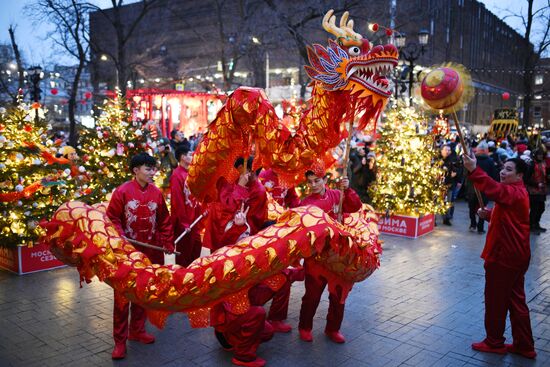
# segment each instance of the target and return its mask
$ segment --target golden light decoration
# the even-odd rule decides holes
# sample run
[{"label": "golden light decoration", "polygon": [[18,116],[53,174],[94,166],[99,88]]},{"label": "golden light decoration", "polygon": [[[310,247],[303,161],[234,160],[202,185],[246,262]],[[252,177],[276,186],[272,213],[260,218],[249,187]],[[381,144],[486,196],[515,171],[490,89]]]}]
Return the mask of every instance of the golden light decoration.
[{"label": "golden light decoration", "polygon": [[386,212],[404,215],[419,215],[433,213],[444,213],[448,206],[445,202],[446,187],[444,185],[444,173],[438,151],[434,144],[434,136],[427,133],[428,128],[425,118],[416,110],[412,108],[397,107],[388,112],[380,131],[381,136],[376,145],[378,175],[375,184],[369,189],[373,202],[373,206],[380,212]]}]

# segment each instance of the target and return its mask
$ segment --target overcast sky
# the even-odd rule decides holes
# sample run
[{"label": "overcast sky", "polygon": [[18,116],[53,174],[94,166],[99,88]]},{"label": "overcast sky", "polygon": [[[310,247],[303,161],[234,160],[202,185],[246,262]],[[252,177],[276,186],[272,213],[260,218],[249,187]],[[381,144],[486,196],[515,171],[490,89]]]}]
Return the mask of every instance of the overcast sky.
[{"label": "overcast sky", "polygon": [[[16,25],[16,39],[25,58],[29,64],[37,64],[46,65],[51,64],[53,59],[59,63],[72,64],[76,63],[71,58],[63,55],[54,55],[52,52],[52,43],[44,38],[50,28],[46,24],[37,25],[33,25],[29,16],[24,13],[23,9],[25,5],[33,2],[33,0],[0,0],[0,43],[9,43],[9,38],[8,29],[10,24]],[[506,13],[505,9],[511,10],[515,13],[525,12],[527,7],[527,0],[483,0],[487,8],[498,16],[503,17]],[[523,34],[523,29],[520,22],[516,19],[510,19],[506,21],[514,28],[518,30],[520,34]],[[111,0],[93,0],[93,2],[101,7],[110,7]],[[535,0],[535,4],[542,5],[547,0]],[[128,2],[133,2],[137,0],[125,1]],[[413,1],[411,0],[400,0],[403,1]]]}]

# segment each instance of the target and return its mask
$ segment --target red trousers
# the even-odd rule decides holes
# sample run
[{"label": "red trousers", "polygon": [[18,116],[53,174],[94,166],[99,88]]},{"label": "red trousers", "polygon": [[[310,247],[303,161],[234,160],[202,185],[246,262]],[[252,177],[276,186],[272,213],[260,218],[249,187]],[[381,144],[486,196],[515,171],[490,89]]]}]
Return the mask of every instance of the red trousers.
[{"label": "red trousers", "polygon": [[265,321],[266,315],[264,308],[261,306],[251,306],[245,314],[241,315],[237,315],[225,310],[225,322],[220,326],[216,327],[216,331],[221,332],[228,343],[233,347],[233,351],[235,358],[244,361],[251,361],[256,359],[256,352],[261,342],[269,340],[273,335],[273,331],[270,325]]},{"label": "red trousers", "polygon": [[[316,277],[308,272],[308,268],[306,263],[305,272],[305,293],[302,299],[302,303],[300,312],[299,327],[300,329],[311,330],[313,326],[313,319],[320,301],[323,292],[327,284],[327,280],[323,276]],[[329,307],[327,317],[326,331],[331,332],[339,331],[343,320],[345,304],[341,303],[342,295],[342,290],[338,287],[337,294],[329,293]]]},{"label": "red trousers", "polygon": [[524,288],[524,277],[526,270],[519,270],[510,268],[491,262],[485,262],[485,327],[487,336],[484,342],[493,347],[502,347],[505,341],[504,334],[506,323],[507,314],[510,313],[510,319],[514,346],[519,350],[524,351],[534,351],[534,342],[532,334],[529,312],[526,302]]},{"label": "red trousers", "polygon": [[224,323],[215,327],[216,331],[222,333],[226,341],[233,347],[234,355],[237,359],[244,361],[250,361],[256,359],[256,352],[260,343],[270,340],[273,335],[273,330],[270,324],[266,320],[266,313],[262,306],[273,298],[267,320],[280,321],[287,319],[287,314],[289,301],[291,282],[287,281],[279,290],[275,292],[266,285],[262,284],[257,285],[249,290],[249,296],[251,307],[244,315],[236,315],[230,312],[227,308],[222,306],[217,312],[224,312]]},{"label": "red trousers", "polygon": [[[130,302],[123,296],[119,293],[115,291],[114,295],[113,322],[113,337],[116,344],[125,343],[128,337],[128,333],[135,335],[145,332],[146,313],[144,308],[136,304]],[[130,322],[128,322],[130,310],[131,308],[131,315]]]},{"label": "red trousers", "polygon": [[177,250],[182,254],[176,256],[176,264],[186,267],[190,264],[196,259],[200,257],[202,248],[202,244],[199,231],[194,230],[190,230],[192,231],[181,239],[177,246]]}]

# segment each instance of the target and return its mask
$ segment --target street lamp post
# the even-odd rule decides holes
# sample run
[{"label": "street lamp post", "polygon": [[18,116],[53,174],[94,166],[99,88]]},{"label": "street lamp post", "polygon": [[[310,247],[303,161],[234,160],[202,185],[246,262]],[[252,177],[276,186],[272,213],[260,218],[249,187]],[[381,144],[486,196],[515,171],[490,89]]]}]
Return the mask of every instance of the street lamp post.
[{"label": "street lamp post", "polygon": [[412,95],[414,72],[415,61],[425,52],[425,46],[427,45],[429,38],[429,32],[423,29],[418,32],[418,43],[412,42],[407,43],[406,36],[404,33],[396,35],[395,39],[396,45],[399,50],[401,57],[409,63],[409,105],[412,106],[413,95]]},{"label": "street lamp post", "polygon": [[[42,90],[40,88],[40,82],[43,76],[42,68],[39,66],[32,66],[27,72],[29,76],[30,81],[32,85],[31,98],[34,102],[39,103],[41,98],[41,94]],[[35,124],[39,123],[38,122],[38,108],[35,109]]]}]

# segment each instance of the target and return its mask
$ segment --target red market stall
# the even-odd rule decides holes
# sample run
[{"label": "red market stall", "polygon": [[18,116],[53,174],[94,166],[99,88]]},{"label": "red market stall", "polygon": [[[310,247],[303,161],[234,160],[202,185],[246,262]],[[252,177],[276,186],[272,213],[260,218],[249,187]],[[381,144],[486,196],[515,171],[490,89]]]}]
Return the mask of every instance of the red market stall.
[{"label": "red market stall", "polygon": [[157,123],[161,131],[163,136],[168,136],[173,129],[179,130],[184,132],[185,136],[189,136],[205,131],[208,123],[214,119],[223,102],[224,95],[199,92],[184,91],[160,89],[139,89],[135,90],[128,90],[127,97],[131,104],[134,115],[134,119],[139,119],[143,121],[153,121]]}]

